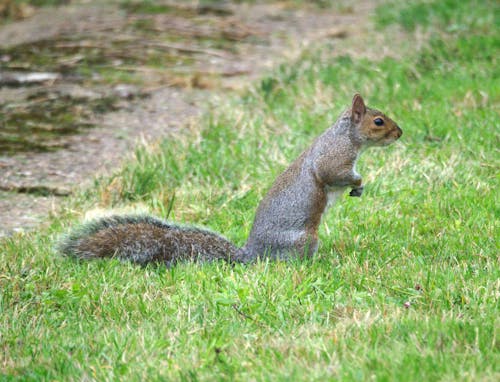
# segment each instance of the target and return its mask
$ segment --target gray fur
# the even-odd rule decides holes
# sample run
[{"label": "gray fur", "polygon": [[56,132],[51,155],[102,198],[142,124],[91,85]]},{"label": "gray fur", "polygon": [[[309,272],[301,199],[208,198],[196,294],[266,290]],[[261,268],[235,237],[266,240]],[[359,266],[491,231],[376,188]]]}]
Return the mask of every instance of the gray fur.
[{"label": "gray fur", "polygon": [[[122,260],[128,260],[139,264],[156,263],[164,263],[170,266],[181,260],[201,261],[218,260],[233,261],[238,249],[226,239],[210,231],[198,228],[175,225],[153,217],[137,215],[135,216],[112,216],[93,221],[85,224],[75,230],[61,240],[58,250],[65,255],[81,259],[115,257]],[[97,237],[104,234],[104,237]],[[112,248],[107,248],[110,244]]]}]

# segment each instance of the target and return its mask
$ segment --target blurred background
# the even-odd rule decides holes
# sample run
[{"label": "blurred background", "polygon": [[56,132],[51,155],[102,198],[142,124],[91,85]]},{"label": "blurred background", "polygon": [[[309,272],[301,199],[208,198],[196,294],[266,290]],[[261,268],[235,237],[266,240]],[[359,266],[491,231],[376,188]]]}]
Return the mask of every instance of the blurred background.
[{"label": "blurred background", "polygon": [[0,209],[10,216],[4,220],[2,233],[37,224],[38,215],[54,208],[58,198],[70,194],[73,187],[88,182],[94,177],[116,167],[138,140],[153,140],[169,132],[183,130],[190,119],[199,115],[210,97],[239,91],[276,64],[294,60],[313,42],[333,43],[343,40],[346,36],[359,34],[360,27],[353,28],[360,16],[365,19],[377,2],[359,1],[354,8],[351,2],[315,1],[254,1],[250,0],[228,1],[72,0],[0,0]]}]

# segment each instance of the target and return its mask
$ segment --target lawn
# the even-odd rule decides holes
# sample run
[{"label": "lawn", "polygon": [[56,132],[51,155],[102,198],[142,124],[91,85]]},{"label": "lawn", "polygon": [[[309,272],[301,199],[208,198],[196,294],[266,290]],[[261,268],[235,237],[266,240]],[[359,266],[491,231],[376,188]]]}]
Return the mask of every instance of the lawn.
[{"label": "lawn", "polygon": [[[194,131],[149,147],[138,147],[134,158],[111,178],[97,179],[94,187],[73,198],[59,215],[51,217],[49,228],[4,239],[0,244],[0,380],[297,380],[492,381],[500,379],[499,134],[500,85],[498,60],[500,49],[498,4],[494,1],[432,1],[386,2],[376,13],[377,34],[399,31],[407,37],[393,43],[399,48],[397,57],[363,58],[335,54],[320,46],[305,52],[297,62],[277,68],[240,97],[221,99],[212,113],[203,117]],[[248,234],[256,206],[276,176],[347,107],[355,91],[362,93],[368,104],[382,110],[398,122],[405,133],[399,142],[387,148],[366,150],[357,166],[366,184],[362,198],[343,197],[326,215],[320,229],[321,246],[313,259],[230,266],[226,264],[181,264],[173,268],[135,266],[117,261],[80,262],[61,257],[53,250],[58,237],[77,223],[90,208],[140,208],[175,221],[210,227],[242,246]],[[412,42],[416,35],[424,40],[417,50]]]}]

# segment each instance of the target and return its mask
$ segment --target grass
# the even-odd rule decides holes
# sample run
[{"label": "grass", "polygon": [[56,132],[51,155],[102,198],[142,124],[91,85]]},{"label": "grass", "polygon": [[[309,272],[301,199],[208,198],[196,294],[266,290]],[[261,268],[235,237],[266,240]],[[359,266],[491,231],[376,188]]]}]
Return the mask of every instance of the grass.
[{"label": "grass", "polygon": [[[233,100],[201,121],[201,129],[153,148],[137,148],[136,158],[110,179],[100,179],[94,188],[72,201],[64,213],[54,217],[48,230],[13,237],[2,242],[0,269],[0,363],[4,380],[340,380],[497,380],[500,376],[499,262],[498,149],[499,74],[498,69],[498,19],[494,2],[469,2],[459,7],[448,1],[447,14],[461,26],[450,31],[442,12],[434,12],[432,2],[413,1],[390,6],[391,12],[402,15],[414,6],[427,10],[429,17],[415,26],[431,32],[432,37],[420,51],[401,51],[399,59],[386,58],[376,62],[344,56],[335,58],[322,51],[305,54],[295,65],[282,66],[243,96]],[[388,148],[366,151],[358,167],[367,185],[362,199],[344,197],[325,217],[320,234],[322,244],[313,259],[288,262],[261,262],[253,265],[231,267],[224,264],[182,264],[174,268],[141,268],[115,261],[77,262],[59,257],[53,250],[54,240],[92,206],[106,207],[143,206],[163,217],[173,201],[170,219],[207,226],[242,244],[248,234],[255,207],[274,177],[348,105],[355,89],[365,95],[368,104],[381,109],[394,118],[404,130],[402,141]]]}]

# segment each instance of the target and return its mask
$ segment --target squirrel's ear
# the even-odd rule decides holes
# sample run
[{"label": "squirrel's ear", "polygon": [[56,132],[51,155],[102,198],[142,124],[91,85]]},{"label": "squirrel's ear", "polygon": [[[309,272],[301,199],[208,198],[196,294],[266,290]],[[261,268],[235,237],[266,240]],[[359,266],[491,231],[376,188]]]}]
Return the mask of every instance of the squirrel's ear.
[{"label": "squirrel's ear", "polygon": [[351,116],[353,122],[358,123],[359,123],[366,112],[366,107],[363,99],[360,94],[355,94],[352,101]]}]

